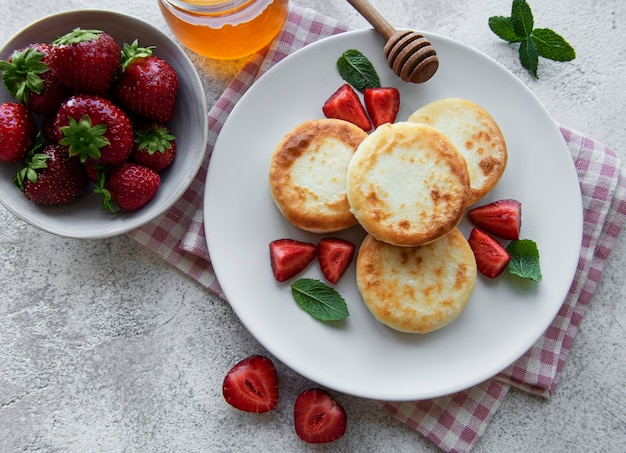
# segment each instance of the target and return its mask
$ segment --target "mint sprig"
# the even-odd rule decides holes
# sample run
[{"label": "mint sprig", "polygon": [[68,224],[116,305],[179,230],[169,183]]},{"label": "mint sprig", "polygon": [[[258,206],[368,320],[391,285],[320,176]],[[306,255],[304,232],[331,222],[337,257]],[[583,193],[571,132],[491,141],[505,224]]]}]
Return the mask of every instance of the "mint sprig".
[{"label": "mint sprig", "polygon": [[346,303],[342,296],[334,289],[318,280],[309,278],[301,278],[291,284],[292,294],[297,304],[304,310],[316,319],[323,321],[336,321],[344,319],[349,315]]},{"label": "mint sprig", "polygon": [[502,39],[511,43],[520,43],[519,50],[520,61],[523,67],[527,69],[538,79],[539,56],[556,61],[564,62],[574,60],[576,53],[572,46],[560,35],[548,28],[534,28],[534,18],[531,8],[525,0],[513,0],[511,13],[511,17],[497,16],[490,17],[488,23],[491,30]]},{"label": "mint sprig", "polygon": [[538,247],[534,241],[527,239],[514,240],[507,246],[507,250],[512,257],[507,267],[509,272],[520,277],[533,280],[538,282],[542,280],[542,276],[540,268]]},{"label": "mint sprig", "polygon": [[356,89],[361,92],[368,88],[376,88],[381,86],[379,77],[372,63],[360,51],[353,49],[349,49],[344,52],[337,61],[337,68],[342,78]]}]

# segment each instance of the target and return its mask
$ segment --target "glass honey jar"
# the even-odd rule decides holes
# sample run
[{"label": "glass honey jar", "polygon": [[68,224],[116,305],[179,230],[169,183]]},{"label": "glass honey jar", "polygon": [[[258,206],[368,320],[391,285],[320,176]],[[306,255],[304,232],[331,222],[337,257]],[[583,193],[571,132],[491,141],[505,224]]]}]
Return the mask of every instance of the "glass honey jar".
[{"label": "glass honey jar", "polygon": [[288,11],[288,0],[159,0],[159,5],[162,15],[175,36],[185,47],[197,53],[213,59],[236,59],[250,55],[269,44],[283,27]]}]

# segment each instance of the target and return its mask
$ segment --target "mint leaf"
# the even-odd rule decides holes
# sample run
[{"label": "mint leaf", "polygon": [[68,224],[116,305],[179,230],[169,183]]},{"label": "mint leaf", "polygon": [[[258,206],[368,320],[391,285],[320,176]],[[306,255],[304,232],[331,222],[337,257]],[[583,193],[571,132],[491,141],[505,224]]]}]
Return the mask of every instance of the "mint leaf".
[{"label": "mint leaf", "polygon": [[575,51],[569,43],[561,36],[550,29],[546,28],[532,30],[532,39],[536,44],[539,55],[543,57],[556,61],[572,61],[576,56]]},{"label": "mint leaf", "polygon": [[336,321],[344,319],[349,315],[345,301],[337,291],[320,281],[309,278],[301,278],[291,284],[292,294],[297,304],[312,316],[317,319],[323,321]]},{"label": "mint leaf", "polygon": [[521,42],[520,46],[519,51],[520,60],[523,66],[530,71],[534,76],[538,78],[538,72],[539,54],[535,43],[532,39],[528,39]]},{"label": "mint leaf", "polygon": [[538,72],[539,56],[556,61],[569,61],[575,58],[575,50],[564,38],[549,28],[534,28],[534,20],[531,8],[525,0],[513,0],[511,13],[511,17],[495,16],[490,17],[488,23],[491,30],[500,38],[511,43],[520,43],[519,51],[520,63],[538,79]]},{"label": "mint leaf", "polygon": [[499,37],[504,40],[512,43],[519,42],[525,39],[525,37],[521,37],[516,34],[513,28],[512,23],[510,17],[498,16],[493,16],[489,18],[488,24],[491,30]]},{"label": "mint leaf", "polygon": [[532,31],[534,27],[534,18],[530,7],[525,0],[513,0],[511,18],[512,27],[516,34],[518,36],[527,38],[531,36]]},{"label": "mint leaf", "polygon": [[539,252],[535,242],[527,239],[513,241],[507,246],[507,250],[512,257],[507,267],[509,272],[520,277],[533,280],[538,282],[542,280],[542,276],[540,268],[539,257]]},{"label": "mint leaf", "polygon": [[354,49],[350,49],[345,51],[337,61],[337,68],[342,78],[360,92],[362,92],[367,88],[373,88],[380,87],[380,81],[375,69],[372,64],[360,51]]}]

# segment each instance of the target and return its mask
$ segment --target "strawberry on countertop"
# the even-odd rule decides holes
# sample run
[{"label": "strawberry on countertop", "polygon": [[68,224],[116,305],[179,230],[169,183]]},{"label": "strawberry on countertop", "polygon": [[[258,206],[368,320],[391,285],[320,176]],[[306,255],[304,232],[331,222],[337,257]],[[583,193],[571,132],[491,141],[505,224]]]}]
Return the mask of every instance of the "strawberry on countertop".
[{"label": "strawberry on countertop", "polygon": [[236,364],[227,374],[223,382],[222,391],[225,400],[232,406],[243,411],[257,413],[262,413],[270,411],[276,407],[279,398],[278,379],[276,368],[270,358],[259,355],[252,355]]},{"label": "strawberry on countertop", "polygon": [[89,158],[94,159],[103,165],[116,165],[126,161],[131,154],[134,140],[132,124],[126,114],[118,107],[109,100],[95,95],[76,95],[67,100],[60,108],[54,123],[55,134],[59,143],[69,147],[71,155],[78,155],[83,163]]},{"label": "strawberry on countertop", "polygon": [[322,109],[325,116],[329,118],[341,119],[352,123],[358,126],[366,132],[369,132],[372,128],[372,124],[363,105],[359,99],[358,95],[350,85],[346,83],[339,88],[324,104]]},{"label": "strawberry on countertop", "polygon": [[113,90],[117,104],[129,113],[161,123],[167,123],[173,116],[176,96],[178,89],[178,76],[175,70],[164,60],[153,55],[152,51],[153,47],[140,48],[136,39],[131,45],[124,44],[122,52],[122,71],[119,77],[115,82]]},{"label": "strawberry on countertop", "polygon": [[34,119],[32,115],[23,104],[12,102],[9,102],[0,104],[0,161],[5,162],[17,162],[25,158],[34,141],[37,133],[37,127]]},{"label": "strawberry on countertop", "polygon": [[69,203],[81,195],[87,190],[88,180],[84,167],[76,157],[70,157],[67,147],[60,145],[47,145],[40,150],[38,145],[32,148],[24,165],[17,173],[14,182],[29,200],[40,205],[55,205]]},{"label": "strawberry on countertop", "polygon": [[54,40],[52,44],[52,50],[49,62],[50,69],[57,78],[66,85],[82,94],[93,94],[105,96],[108,92],[120,68],[121,62],[121,52],[119,47],[112,36],[100,30],[84,30],[76,27],[74,30]]},{"label": "strawberry on countertop", "polygon": [[313,388],[304,391],[297,398],[294,407],[294,424],[297,435],[304,441],[310,443],[324,443],[333,441],[342,437],[346,431],[347,423],[347,415],[343,407],[335,401],[327,391],[319,388]]},{"label": "strawberry on countertop", "polygon": [[6,61],[0,61],[0,69],[3,73],[2,78],[5,86],[14,99],[22,103],[33,113],[46,114],[56,113],[61,103],[71,95],[71,89],[65,85],[50,71],[49,62],[51,56],[52,48],[49,44],[41,43],[34,43],[25,48],[14,51]]},{"label": "strawberry on countertop", "polygon": [[332,284],[336,284],[343,275],[352,261],[356,250],[356,246],[350,242],[341,238],[331,237],[321,238],[318,244],[318,260],[322,271],[326,279]]}]

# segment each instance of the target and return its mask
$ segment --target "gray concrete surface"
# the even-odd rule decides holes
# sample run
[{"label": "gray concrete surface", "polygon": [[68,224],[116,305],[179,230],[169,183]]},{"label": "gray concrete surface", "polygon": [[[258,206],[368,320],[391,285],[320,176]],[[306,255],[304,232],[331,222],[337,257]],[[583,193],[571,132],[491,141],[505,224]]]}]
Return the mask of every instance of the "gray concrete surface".
[{"label": "gray concrete surface", "polygon": [[[225,372],[239,359],[253,353],[266,353],[223,301],[211,297],[202,288],[126,236],[97,241],[63,239],[38,230],[18,220],[0,206],[0,451],[92,452],[97,451],[159,452],[340,451],[434,452],[438,450],[419,435],[384,412],[373,402],[343,395],[338,396],[350,416],[349,433],[340,441],[319,449],[302,444],[293,433],[291,407],[297,394],[312,383],[278,363],[283,398],[275,412],[253,416],[233,410],[221,400],[221,383]],[[425,29],[449,36],[481,50],[513,71],[536,95],[557,121],[599,139],[626,159],[626,3],[622,0],[530,0],[537,25],[555,29],[573,44],[579,56],[571,63],[540,62],[541,79],[536,80],[520,67],[515,51],[492,35],[486,24],[489,16],[510,14],[510,0],[440,0],[372,0],[395,26]],[[626,452],[625,319],[626,234],[621,232],[596,293],[586,313],[553,399],[545,400],[512,390],[475,448],[474,452]],[[15,0],[0,2],[1,43],[27,24],[51,13],[78,8],[101,7],[136,15],[166,28],[154,0],[64,0],[46,1]],[[194,56],[211,106],[242,63],[217,64]],[[310,6],[360,29],[369,26],[345,1],[317,2],[301,0],[300,4]]]}]

